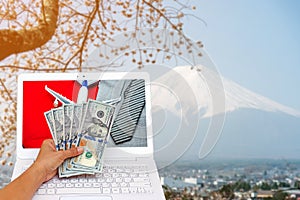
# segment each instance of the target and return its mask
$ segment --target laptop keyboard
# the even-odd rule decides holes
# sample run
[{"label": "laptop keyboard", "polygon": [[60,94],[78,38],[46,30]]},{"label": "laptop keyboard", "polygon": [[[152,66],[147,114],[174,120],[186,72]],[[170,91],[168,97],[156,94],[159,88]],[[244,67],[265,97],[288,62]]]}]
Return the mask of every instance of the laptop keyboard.
[{"label": "laptop keyboard", "polygon": [[95,175],[82,175],[74,177],[68,178],[62,178],[60,179],[56,176],[52,179],[45,183],[41,185],[36,194],[40,195],[55,194],[75,194],[84,193],[107,194],[125,194],[132,193],[147,194],[152,193],[152,187],[146,165],[126,166],[113,166],[105,165],[103,168],[103,172]]}]

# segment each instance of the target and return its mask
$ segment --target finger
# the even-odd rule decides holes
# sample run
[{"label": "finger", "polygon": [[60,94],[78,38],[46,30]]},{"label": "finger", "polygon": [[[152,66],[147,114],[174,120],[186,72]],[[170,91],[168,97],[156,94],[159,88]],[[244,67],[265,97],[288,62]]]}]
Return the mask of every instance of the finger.
[{"label": "finger", "polygon": [[42,144],[42,146],[45,145],[54,146],[55,148],[55,145],[53,139],[45,139]]},{"label": "finger", "polygon": [[54,141],[51,139],[45,139],[42,144],[42,146],[45,145],[51,144],[51,141]]},{"label": "finger", "polygon": [[76,148],[72,148],[64,151],[60,151],[63,153],[64,159],[72,157],[79,155],[83,152],[83,148],[82,147],[78,147]]},{"label": "finger", "polygon": [[54,146],[55,145],[53,139],[48,139],[49,143]]},{"label": "finger", "polygon": [[52,149],[53,150],[55,150],[55,145],[53,139],[46,139],[45,141],[44,139],[42,146],[48,147]]}]

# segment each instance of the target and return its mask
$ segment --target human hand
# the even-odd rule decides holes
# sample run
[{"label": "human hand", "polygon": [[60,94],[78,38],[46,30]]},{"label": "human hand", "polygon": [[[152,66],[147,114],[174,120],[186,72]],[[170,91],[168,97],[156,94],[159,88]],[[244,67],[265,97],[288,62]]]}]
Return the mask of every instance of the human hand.
[{"label": "human hand", "polygon": [[50,180],[57,172],[57,168],[62,164],[65,159],[79,155],[83,152],[83,148],[81,147],[73,148],[66,150],[56,151],[54,141],[51,139],[46,139],[48,140],[44,140],[36,160],[33,165],[42,173],[44,174],[44,182]]}]

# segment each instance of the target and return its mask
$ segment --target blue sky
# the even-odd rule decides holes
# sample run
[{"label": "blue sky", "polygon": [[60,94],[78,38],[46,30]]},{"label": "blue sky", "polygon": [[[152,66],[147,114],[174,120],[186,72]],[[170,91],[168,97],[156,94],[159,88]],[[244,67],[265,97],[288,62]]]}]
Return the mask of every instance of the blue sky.
[{"label": "blue sky", "polygon": [[298,87],[300,84],[300,49],[300,1],[294,0],[266,0],[262,1],[258,0],[195,0],[190,3],[197,6],[196,15],[206,22],[207,26],[201,22],[190,17],[186,20],[190,22],[185,24],[185,33],[195,40],[201,40],[204,44],[206,50],[217,66],[221,74],[225,77],[230,79],[251,90],[278,102],[296,109],[300,111],[300,93]]}]

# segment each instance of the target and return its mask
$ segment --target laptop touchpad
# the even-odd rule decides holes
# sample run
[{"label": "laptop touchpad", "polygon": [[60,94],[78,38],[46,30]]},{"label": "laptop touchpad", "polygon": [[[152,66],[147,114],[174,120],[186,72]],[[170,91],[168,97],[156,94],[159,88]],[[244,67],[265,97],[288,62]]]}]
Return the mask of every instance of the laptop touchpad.
[{"label": "laptop touchpad", "polygon": [[60,197],[60,200],[83,200],[81,199],[88,200],[112,200],[112,197],[108,196],[83,196],[81,195],[76,197],[74,196],[64,196]]}]

